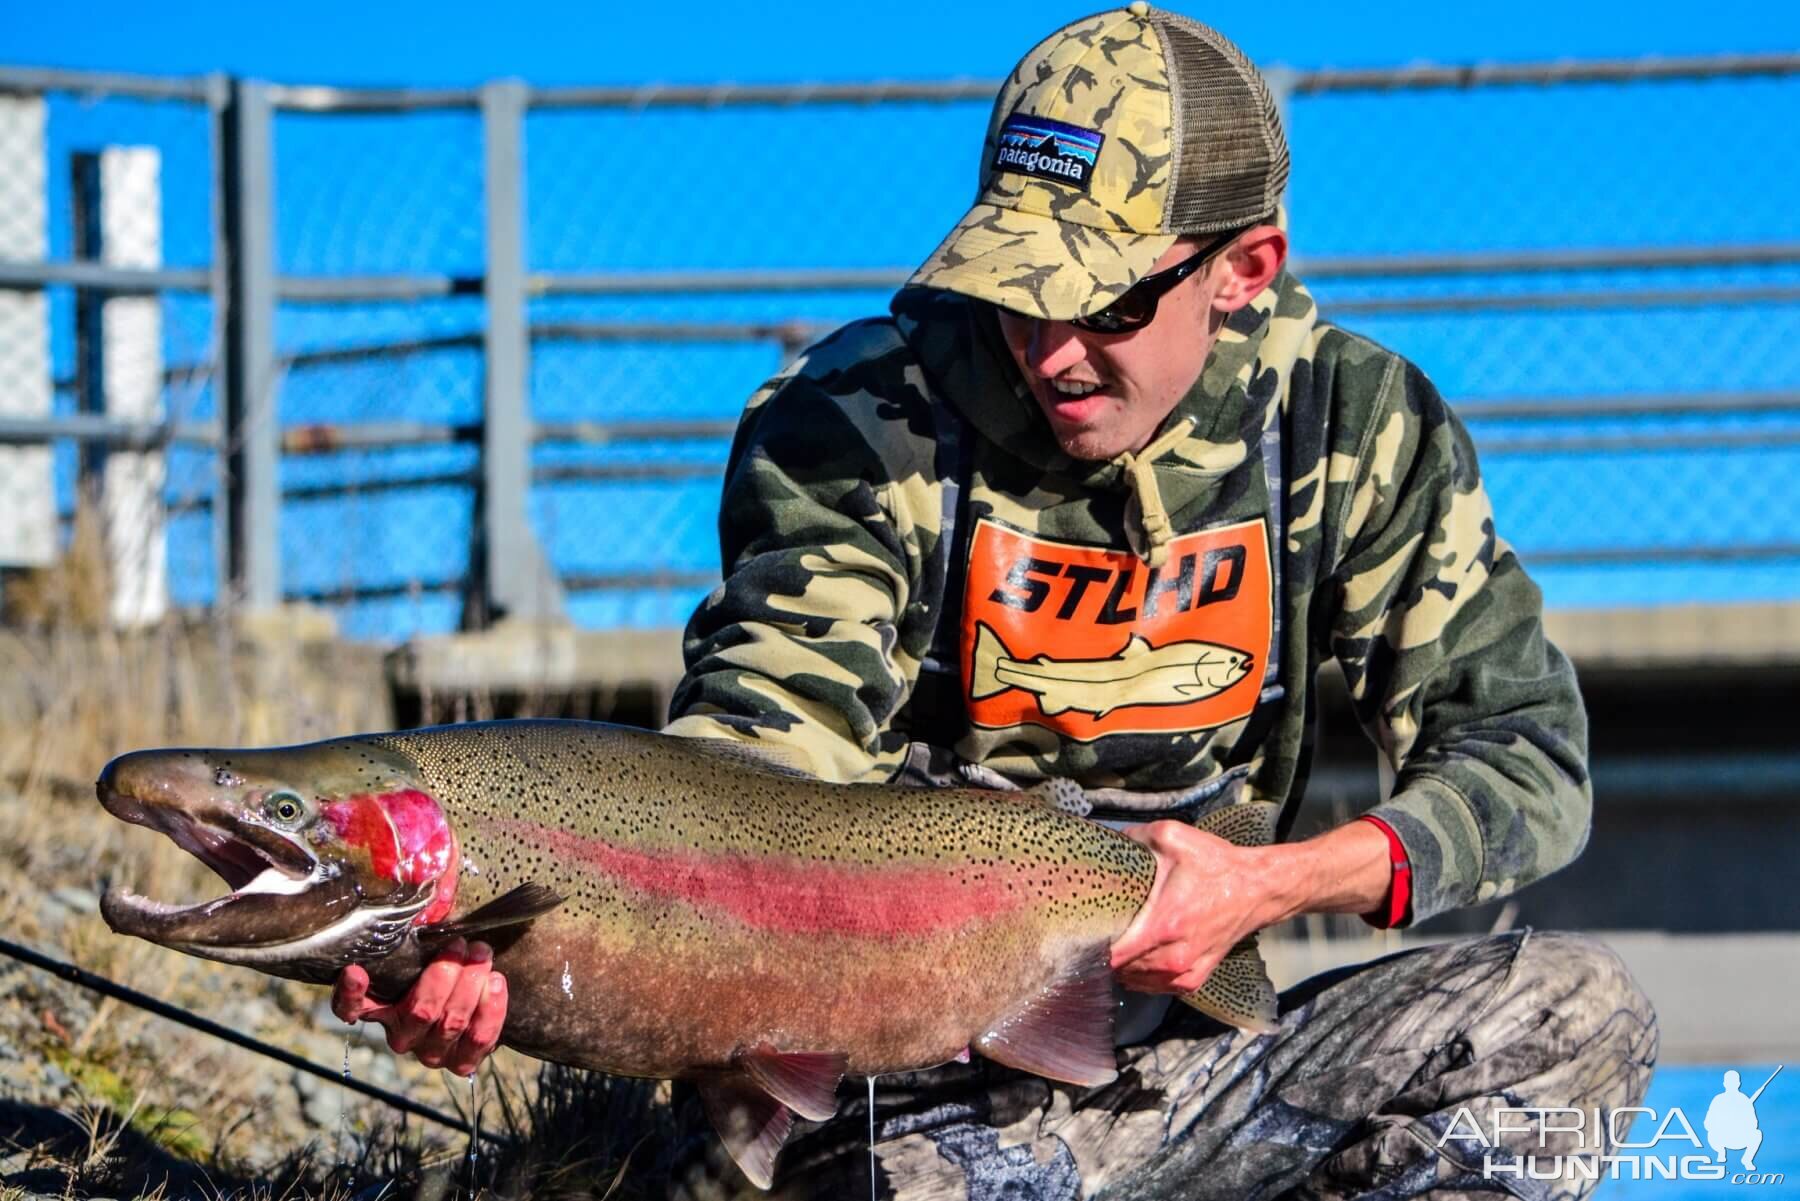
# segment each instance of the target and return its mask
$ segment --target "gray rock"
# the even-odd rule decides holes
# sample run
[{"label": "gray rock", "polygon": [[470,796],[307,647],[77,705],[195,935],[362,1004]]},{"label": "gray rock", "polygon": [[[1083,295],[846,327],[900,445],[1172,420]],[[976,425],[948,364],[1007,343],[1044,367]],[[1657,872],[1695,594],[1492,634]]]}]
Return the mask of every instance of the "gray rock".
[{"label": "gray rock", "polygon": [[257,997],[243,997],[222,1004],[214,1016],[217,1021],[242,1033],[255,1035],[274,1020],[275,1009],[267,1000]]},{"label": "gray rock", "polygon": [[303,1110],[306,1120],[315,1127],[322,1129],[335,1130],[342,1120],[344,1100],[343,1091],[333,1087],[316,1093],[304,1101]]}]

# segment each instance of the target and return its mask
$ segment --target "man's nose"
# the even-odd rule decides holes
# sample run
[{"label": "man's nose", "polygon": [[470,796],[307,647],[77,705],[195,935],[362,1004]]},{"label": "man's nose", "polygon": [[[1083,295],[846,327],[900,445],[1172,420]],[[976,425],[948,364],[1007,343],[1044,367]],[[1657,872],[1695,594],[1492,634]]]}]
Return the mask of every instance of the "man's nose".
[{"label": "man's nose", "polygon": [[1048,379],[1057,376],[1084,360],[1086,351],[1078,330],[1067,322],[1040,320],[1033,320],[1031,335],[1027,345],[1026,363],[1033,372]]}]

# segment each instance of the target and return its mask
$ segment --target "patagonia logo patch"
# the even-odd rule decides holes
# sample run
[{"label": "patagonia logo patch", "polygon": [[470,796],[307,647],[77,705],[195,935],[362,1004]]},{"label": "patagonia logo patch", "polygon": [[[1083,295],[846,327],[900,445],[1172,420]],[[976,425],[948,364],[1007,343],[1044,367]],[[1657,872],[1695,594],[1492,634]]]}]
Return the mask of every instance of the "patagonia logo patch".
[{"label": "patagonia logo patch", "polygon": [[1087,190],[1105,135],[1097,131],[1027,114],[1014,114],[1008,118],[1001,130],[992,168],[1036,177]]}]

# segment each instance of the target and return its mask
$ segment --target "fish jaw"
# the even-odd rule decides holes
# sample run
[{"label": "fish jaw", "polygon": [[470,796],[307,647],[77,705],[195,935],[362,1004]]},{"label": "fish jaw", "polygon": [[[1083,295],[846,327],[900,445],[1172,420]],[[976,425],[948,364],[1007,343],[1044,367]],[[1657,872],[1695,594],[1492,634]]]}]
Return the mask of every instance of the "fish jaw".
[{"label": "fish jaw", "polygon": [[[190,954],[304,980],[328,980],[344,965],[389,955],[407,938],[415,921],[438,901],[438,879],[422,865],[434,860],[414,855],[407,870],[385,876],[370,870],[379,857],[346,835],[343,818],[279,776],[259,769],[262,752],[142,751],[113,760],[98,778],[97,793],[102,806],[121,820],[158,831],[203,862],[229,886],[227,895],[181,906],[116,888],[108,890],[101,903],[102,916],[115,932],[145,939]],[[284,825],[269,815],[291,811],[300,817]],[[454,852],[436,857],[454,864]]]}]

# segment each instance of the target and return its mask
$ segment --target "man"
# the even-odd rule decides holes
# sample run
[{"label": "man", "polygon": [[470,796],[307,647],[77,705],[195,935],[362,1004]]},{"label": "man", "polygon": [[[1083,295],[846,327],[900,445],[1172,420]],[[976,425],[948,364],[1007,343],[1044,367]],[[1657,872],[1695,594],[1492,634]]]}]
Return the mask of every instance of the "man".
[{"label": "man", "polygon": [[[726,579],[691,619],[672,732],[773,746],[821,777],[1016,787],[1063,776],[1158,856],[1153,894],[1111,953],[1119,982],[1143,994],[1190,992],[1237,941],[1297,913],[1360,913],[1388,927],[1506,894],[1573,859],[1590,825],[1584,716],[1569,665],[1542,637],[1540,596],[1495,530],[1467,437],[1425,378],[1397,355],[1320,321],[1308,292],[1284,269],[1288,241],[1276,216],[1289,161],[1273,98],[1250,62],[1216,31],[1139,3],[1065,26],[1029,52],[1002,87],[987,136],[977,203],[894,301],[891,318],[855,323],[815,346],[750,400],[732,453],[719,520]],[[1511,1134],[1492,1152],[1466,1138],[1504,1106],[1620,1107],[1642,1099],[1656,1045],[1650,1006],[1609,951],[1577,937],[1518,933],[1416,951],[1307,983],[1285,996],[1277,1032],[1252,1038],[1185,1011],[1136,1002],[1122,1010],[1119,1081],[1083,1091],[980,1062],[876,1082],[876,1159],[888,1193],[910,1197],[1579,1196],[1585,1184],[1487,1177],[1483,1158],[1576,1151],[1565,1135]],[[1239,849],[1192,828],[1194,816],[1248,798],[1283,802],[1285,836],[1305,780],[1315,668],[1335,656],[1393,787],[1367,817],[1300,843]],[[479,965],[433,967],[432,1001],[390,1020],[425,1059],[468,1064],[493,1026]],[[837,1198],[862,1185],[867,1111],[849,1099],[841,1119],[797,1135],[779,1162],[776,1196]],[[740,1196],[750,1189],[709,1140],[698,1140],[676,1174],[684,1196]],[[368,1007],[352,977],[338,999],[347,1018]]]}]

